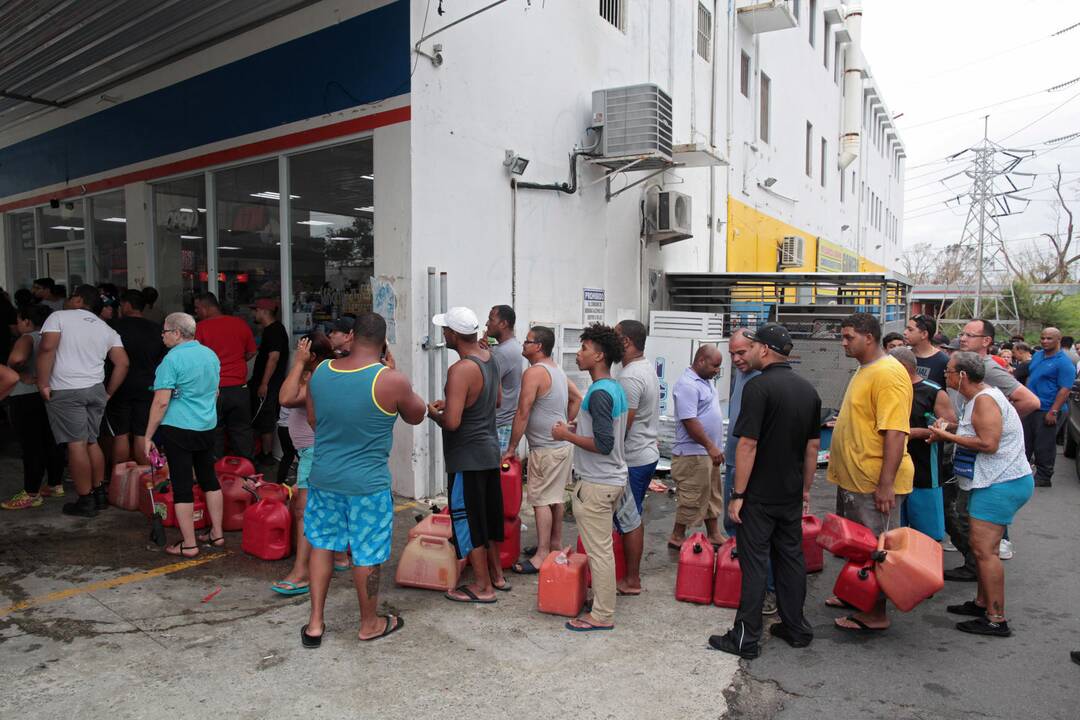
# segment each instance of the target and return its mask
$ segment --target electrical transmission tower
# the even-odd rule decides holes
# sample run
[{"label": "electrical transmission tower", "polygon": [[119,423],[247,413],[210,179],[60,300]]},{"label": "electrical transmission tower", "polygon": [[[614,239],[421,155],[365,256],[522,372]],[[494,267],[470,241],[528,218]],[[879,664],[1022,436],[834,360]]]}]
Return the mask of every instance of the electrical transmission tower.
[{"label": "electrical transmission tower", "polygon": [[[974,318],[986,318],[1010,335],[1020,332],[1020,321],[1005,258],[1004,240],[999,218],[1023,212],[1029,201],[1014,194],[1030,188],[1035,176],[1029,173],[1016,172],[1017,166],[1034,153],[1029,150],[1006,149],[988,139],[988,115],[984,120],[984,137],[979,144],[953,155],[950,160],[967,155],[971,158],[969,167],[949,177],[965,176],[971,180],[970,189],[946,202],[968,206],[966,221],[958,245],[949,248],[951,255],[962,263],[963,271],[956,283],[958,290],[970,288],[970,292],[959,292],[957,297],[944,311],[939,320],[943,332],[954,337],[967,322]],[[1028,184],[1019,188],[1017,181]]]}]

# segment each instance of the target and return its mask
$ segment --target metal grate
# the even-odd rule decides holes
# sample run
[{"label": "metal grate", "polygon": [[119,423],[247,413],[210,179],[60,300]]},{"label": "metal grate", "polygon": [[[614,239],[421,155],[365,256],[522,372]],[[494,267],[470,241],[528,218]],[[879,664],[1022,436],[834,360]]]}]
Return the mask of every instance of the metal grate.
[{"label": "metal grate", "polygon": [[708,62],[711,57],[712,25],[712,14],[709,10],[703,3],[699,3],[697,17],[697,51],[700,56]]},{"label": "metal grate", "polygon": [[611,24],[621,31],[625,31],[625,0],[599,0],[599,11],[601,16]]}]

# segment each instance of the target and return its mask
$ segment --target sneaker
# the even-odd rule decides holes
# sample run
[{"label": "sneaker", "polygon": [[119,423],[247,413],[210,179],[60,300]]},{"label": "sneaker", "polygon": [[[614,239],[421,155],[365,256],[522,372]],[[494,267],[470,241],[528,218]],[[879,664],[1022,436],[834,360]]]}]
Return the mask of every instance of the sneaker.
[{"label": "sneaker", "polygon": [[943,576],[945,581],[962,582],[976,582],[978,578],[976,572],[965,566],[958,567],[944,571]]},{"label": "sneaker", "polygon": [[62,512],[67,515],[90,518],[96,517],[98,513],[93,495],[80,495],[75,501],[64,504],[62,508]]},{"label": "sneaker", "polygon": [[1014,557],[1014,551],[1013,544],[1008,539],[1001,539],[999,546],[999,558],[1002,560],[1008,560]]},{"label": "sneaker", "polygon": [[974,601],[969,600],[961,604],[947,606],[946,611],[951,614],[983,618],[986,613],[986,608],[977,605]]},{"label": "sneaker", "polygon": [[1007,637],[1011,636],[1011,630],[1009,629],[1007,621],[994,622],[985,617],[967,621],[956,623],[956,629],[966,633],[988,636],[999,637]]},{"label": "sneaker", "polygon": [[92,491],[93,500],[95,509],[99,511],[107,509],[109,506],[107,491],[104,485],[94,488]]},{"label": "sneaker", "polygon": [[773,636],[781,639],[788,643],[792,648],[806,648],[810,643],[813,637],[795,639],[786,625],[782,623],[775,623],[769,627],[769,633]]},{"label": "sneaker", "polygon": [[776,600],[775,593],[767,591],[764,598],[762,614],[766,616],[774,615],[778,613],[777,601]]},{"label": "sneaker", "polygon": [[39,507],[44,503],[40,495],[30,495],[24,491],[20,491],[10,499],[0,504],[3,509],[12,510],[18,510]]},{"label": "sneaker", "polygon": [[941,543],[944,552],[957,552],[958,550],[952,542],[948,540],[943,540]]},{"label": "sneaker", "polygon": [[723,635],[714,635],[709,637],[708,642],[710,646],[714,649],[731,654],[736,655],[744,659],[752,659],[757,658],[760,654],[760,650],[757,645],[744,647],[740,644],[739,640],[733,637],[735,630],[733,629]]},{"label": "sneaker", "polygon": [[1037,478],[1034,482],[1035,487],[1052,487],[1052,481],[1048,479]]},{"label": "sneaker", "polygon": [[65,496],[65,491],[62,484],[54,486],[51,486],[46,484],[41,487],[40,493],[41,497],[48,497],[61,498]]}]

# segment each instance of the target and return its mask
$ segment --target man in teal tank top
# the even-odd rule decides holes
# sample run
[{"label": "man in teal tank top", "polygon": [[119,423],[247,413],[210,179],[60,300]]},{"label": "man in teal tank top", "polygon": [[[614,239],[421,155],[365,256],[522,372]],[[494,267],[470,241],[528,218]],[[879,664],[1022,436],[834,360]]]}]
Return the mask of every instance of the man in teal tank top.
[{"label": "man in teal tank top", "polygon": [[364,313],[355,319],[352,331],[348,333],[351,350],[347,357],[325,361],[315,369],[310,381],[307,402],[308,417],[316,435],[305,517],[305,535],[313,547],[309,565],[311,608],[309,623],[301,629],[303,647],[319,647],[324,630],[324,607],[333,567],[333,553],[351,549],[361,618],[359,640],[366,641],[384,637],[404,626],[401,616],[378,617],[377,611],[381,565],[390,557],[393,509],[388,461],[394,425],[398,417],[416,426],[425,418],[426,404],[413,390],[407,376],[395,370],[393,360],[386,343],[386,322],[378,313]]}]

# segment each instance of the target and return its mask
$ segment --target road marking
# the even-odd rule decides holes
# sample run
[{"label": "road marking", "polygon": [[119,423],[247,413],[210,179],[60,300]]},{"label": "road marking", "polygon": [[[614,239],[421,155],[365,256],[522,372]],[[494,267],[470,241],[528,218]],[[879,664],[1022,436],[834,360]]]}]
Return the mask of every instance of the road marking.
[{"label": "road marking", "polygon": [[400,512],[404,510],[412,508],[417,507],[417,503],[414,501],[410,501],[395,506],[394,511],[396,512]]},{"label": "road marking", "polygon": [[149,570],[133,573],[115,578],[81,585],[35,597],[4,607],[0,608],[0,618],[29,608],[59,601],[80,595],[113,588],[177,572],[211,562],[227,556],[228,551],[204,557],[198,557],[174,563]]}]

